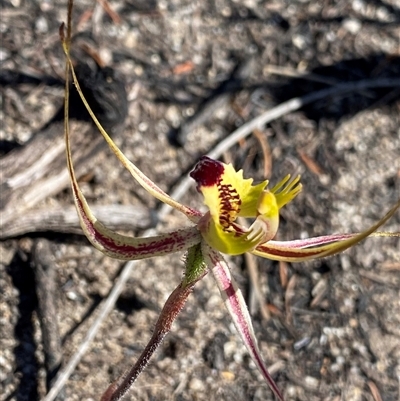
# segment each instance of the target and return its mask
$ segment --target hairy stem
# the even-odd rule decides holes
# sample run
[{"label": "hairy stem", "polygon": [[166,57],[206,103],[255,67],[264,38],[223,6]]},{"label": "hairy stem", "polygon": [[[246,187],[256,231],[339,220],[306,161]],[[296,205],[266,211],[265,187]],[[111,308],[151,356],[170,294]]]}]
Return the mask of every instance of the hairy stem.
[{"label": "hairy stem", "polygon": [[102,397],[100,401],[116,401],[121,400],[123,396],[127,393],[129,389],[147,365],[152,355],[161,344],[166,335],[170,330],[173,322],[184,306],[197,280],[187,285],[180,283],[178,287],[171,294],[165,304],[155,327],[154,333],[149,342],[137,361],[129,371],[110,385]]}]

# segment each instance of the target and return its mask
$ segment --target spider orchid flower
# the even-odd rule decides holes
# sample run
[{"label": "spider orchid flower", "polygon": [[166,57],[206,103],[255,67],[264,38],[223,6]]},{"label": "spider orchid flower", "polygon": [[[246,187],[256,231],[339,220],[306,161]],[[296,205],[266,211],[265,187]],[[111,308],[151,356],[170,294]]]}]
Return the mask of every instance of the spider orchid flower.
[{"label": "spider orchid flower", "polygon": [[[222,254],[238,255],[248,252],[266,258],[291,262],[299,262],[335,254],[352,246],[372,234],[392,216],[400,206],[400,201],[376,224],[359,234],[340,234],[290,241],[273,241],[279,225],[279,210],[294,198],[302,189],[298,176],[292,180],[287,176],[272,188],[268,189],[268,180],[253,186],[253,179],[244,179],[242,170],[236,171],[233,166],[203,156],[189,175],[196,181],[197,189],[203,196],[208,211],[204,213],[181,204],[173,199],[154,183],[126,158],[97,120],[86,101],[80,89],[69,54],[69,39],[63,38],[63,46],[67,58],[66,69],[65,110],[65,133],[67,162],[75,205],[85,235],[96,248],[108,256],[124,260],[143,259],[187,250],[184,278],[169,297],[156,324],[154,332],[146,348],[131,369],[109,386],[102,397],[102,401],[120,400],[146,366],[150,358],[171,328],[173,322],[183,307],[195,284],[208,273],[212,272],[223,299],[243,342],[259,370],[277,398],[282,401],[284,397],[268,372],[259,350],[245,301]],[[74,83],[95,123],[114,153],[139,184],[154,197],[167,204],[186,216],[189,222],[187,227],[173,232],[145,238],[130,237],[113,232],[103,225],[93,214],[80,188],[74,171],[71,152],[68,118],[69,86],[67,81],[71,70]],[[253,222],[247,229],[236,222],[239,216],[252,218]],[[381,236],[390,235],[386,233],[374,233]]]}]

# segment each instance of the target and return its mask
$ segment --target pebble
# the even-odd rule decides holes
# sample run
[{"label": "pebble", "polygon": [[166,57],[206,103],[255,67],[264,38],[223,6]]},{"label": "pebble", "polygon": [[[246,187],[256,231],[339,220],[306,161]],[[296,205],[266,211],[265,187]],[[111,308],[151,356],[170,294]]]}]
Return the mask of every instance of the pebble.
[{"label": "pebble", "polygon": [[361,22],[357,19],[345,19],[343,22],[343,28],[352,34],[357,34],[360,30],[362,26]]},{"label": "pebble", "polygon": [[191,390],[201,392],[199,391],[204,391],[205,386],[204,385],[203,381],[197,378],[192,378],[189,383],[189,387]]}]

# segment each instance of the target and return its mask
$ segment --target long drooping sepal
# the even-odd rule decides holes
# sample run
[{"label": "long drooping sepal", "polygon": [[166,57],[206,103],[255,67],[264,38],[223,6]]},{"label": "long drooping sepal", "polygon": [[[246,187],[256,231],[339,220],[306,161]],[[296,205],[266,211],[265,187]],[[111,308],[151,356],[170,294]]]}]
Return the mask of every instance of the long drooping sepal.
[{"label": "long drooping sepal", "polygon": [[[83,94],[76,76],[73,64],[69,52],[69,44],[65,41],[63,41],[64,54],[66,55],[68,68],[71,70],[74,84],[86,108],[97,127],[111,149],[118,158],[122,164],[131,174],[143,188],[153,196],[162,202],[167,204],[187,216],[192,222],[197,223],[201,215],[201,213],[178,202],[173,199],[160,188],[151,180],[138,168],[131,162],[130,162],[104,129],[91,109]],[[66,101],[68,101],[67,94],[66,95]]]},{"label": "long drooping sepal", "polygon": [[201,241],[201,235],[195,226],[152,237],[138,238],[125,236],[114,232],[105,227],[92,213],[82,192],[81,192],[74,173],[71,157],[68,135],[66,132],[67,144],[67,158],[75,204],[79,217],[83,231],[91,243],[99,250],[107,255],[118,259],[129,260],[141,259],[154,256],[158,256],[187,249],[192,246]]},{"label": "long drooping sepal", "polygon": [[395,206],[380,220],[375,224],[366,230],[360,233],[350,234],[337,234],[300,240],[288,241],[272,241],[259,245],[252,253],[259,256],[274,260],[293,262],[301,262],[333,255],[343,251],[351,247],[369,236],[383,236],[381,237],[394,236],[399,237],[400,233],[377,233],[375,232],[393,216],[400,207],[400,198]]},{"label": "long drooping sepal", "polygon": [[96,218],[91,211],[84,196],[79,187],[75,174],[72,161],[70,142],[68,118],[68,104],[69,90],[67,81],[65,100],[65,133],[67,164],[70,176],[75,205],[78,213],[82,228],[90,242],[98,249],[109,256],[120,259],[130,260],[147,258],[184,250],[200,242],[201,236],[196,227],[191,227],[171,233],[153,237],[141,238],[133,238],[116,233],[108,229],[100,222]]},{"label": "long drooping sepal", "polygon": [[243,296],[231,274],[229,268],[219,252],[215,251],[207,244],[203,241],[203,254],[205,261],[212,272],[222,295],[224,302],[243,341],[254,362],[263,376],[268,385],[279,400],[284,401],[283,396],[268,371],[262,359],[257,343],[252,325],[250,316]]},{"label": "long drooping sepal", "polygon": [[[154,332],[148,344],[137,361],[129,371],[110,385],[102,397],[100,401],[119,401],[124,396],[143,370],[144,370],[153,354],[161,344],[163,340],[170,330],[174,321],[184,306],[196,283],[207,273],[201,253],[200,244],[188,250],[186,262],[186,271],[185,278],[169,297],[165,304],[156,324]],[[192,269],[198,273],[191,275],[191,280],[188,280],[187,271]]]}]

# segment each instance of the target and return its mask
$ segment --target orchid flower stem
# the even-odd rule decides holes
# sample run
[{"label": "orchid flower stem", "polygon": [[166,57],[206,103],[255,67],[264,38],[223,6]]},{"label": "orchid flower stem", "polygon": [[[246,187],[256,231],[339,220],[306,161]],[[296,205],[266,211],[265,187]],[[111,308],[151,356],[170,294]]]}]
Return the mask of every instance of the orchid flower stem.
[{"label": "orchid flower stem", "polygon": [[154,332],[148,344],[137,361],[129,371],[114,383],[112,383],[103,395],[100,401],[120,401],[148,364],[151,357],[160,345],[167,334],[171,329],[172,324],[175,319],[184,306],[193,289],[195,283],[186,286],[181,283],[173,292],[169,297],[156,324]]},{"label": "orchid flower stem", "polygon": [[206,268],[201,252],[201,245],[196,245],[189,249],[186,258],[186,269],[185,278],[172,293],[167,300],[163,308],[156,324],[154,332],[148,344],[136,362],[128,372],[124,374],[109,386],[101,398],[101,401],[119,401],[125,395],[141,373],[148,364],[153,354],[161,344],[165,337],[171,329],[173,323],[180,312],[183,308],[196,283],[207,273]]}]

